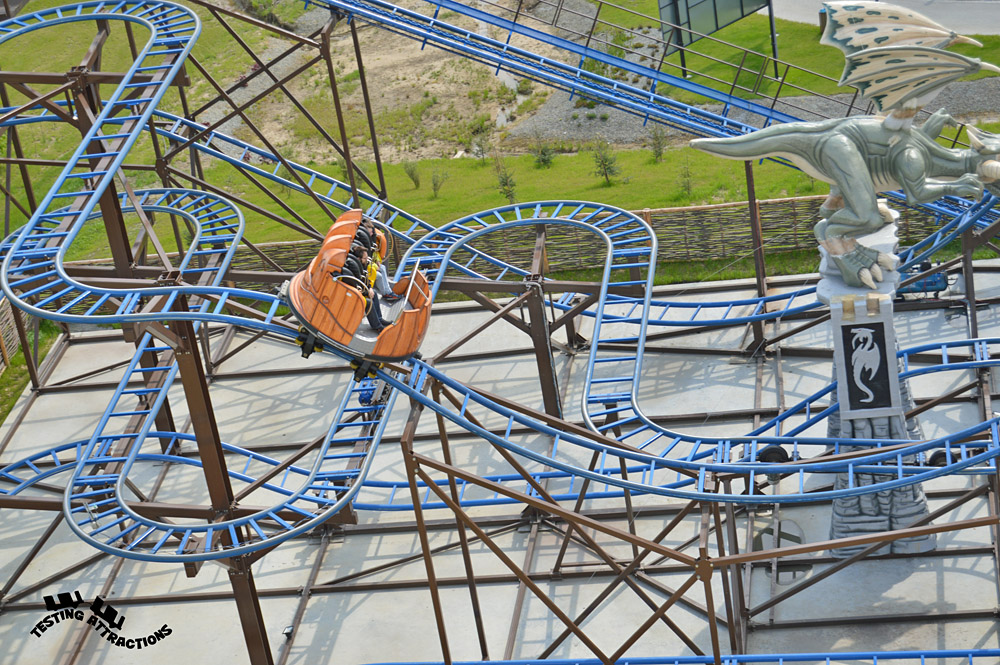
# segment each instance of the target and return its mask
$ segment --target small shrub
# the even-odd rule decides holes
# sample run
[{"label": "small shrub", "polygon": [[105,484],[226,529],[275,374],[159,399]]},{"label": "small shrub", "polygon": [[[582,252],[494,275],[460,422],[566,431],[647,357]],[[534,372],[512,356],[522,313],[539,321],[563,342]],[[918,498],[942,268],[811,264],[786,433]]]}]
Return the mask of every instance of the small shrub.
[{"label": "small shrub", "polygon": [[596,112],[590,112],[586,113],[586,118],[592,120],[596,118],[597,116]]},{"label": "small shrub", "polygon": [[420,189],[420,176],[417,165],[415,162],[406,161],[408,162],[403,162],[403,170],[412,182],[415,189]]},{"label": "small shrub", "polygon": [[692,182],[692,175],[690,165],[690,160],[689,155],[685,152],[685,157],[680,172],[680,184],[687,197],[690,198],[693,189]]},{"label": "small shrub", "polygon": [[527,79],[522,79],[518,82],[516,92],[520,95],[530,95],[533,90],[533,84],[531,80]]},{"label": "small shrub", "polygon": [[434,171],[432,174],[432,198],[436,199],[440,190],[444,183],[449,177],[449,172],[440,172]]},{"label": "small shrub", "polygon": [[516,184],[513,175],[498,153],[494,153],[494,163],[497,180],[498,190],[503,197],[511,204],[516,203]]},{"label": "small shrub", "polygon": [[533,144],[530,151],[534,158],[534,163],[536,168],[548,168],[552,166],[555,151],[550,145],[543,141],[540,135],[536,133]]},{"label": "small shrub", "polygon": [[583,65],[583,70],[599,76],[606,77],[608,76],[608,66],[603,62],[589,58],[585,58]]},{"label": "small shrub", "polygon": [[571,117],[573,120],[577,120],[579,118],[579,114],[575,112],[574,112]]},{"label": "small shrub", "polygon": [[471,151],[474,157],[478,158],[481,164],[485,164],[487,156],[490,150],[491,136],[490,131],[473,134],[471,142]]},{"label": "small shrub", "polygon": [[648,143],[652,153],[654,163],[661,163],[667,142],[667,134],[663,127],[659,125],[654,125],[650,133]]},{"label": "small shrub", "polygon": [[608,141],[601,141],[594,144],[593,153],[595,167],[594,174],[605,179],[605,185],[611,186],[611,178],[620,173],[620,168],[617,164],[617,158],[614,154]]},{"label": "small shrub", "polygon": [[603,121],[607,121],[609,118],[609,114],[607,113],[604,113],[600,114],[600,120]]},{"label": "small shrub", "polygon": [[503,84],[498,86],[496,92],[496,96],[501,105],[505,106],[513,103],[516,99],[517,92]]}]

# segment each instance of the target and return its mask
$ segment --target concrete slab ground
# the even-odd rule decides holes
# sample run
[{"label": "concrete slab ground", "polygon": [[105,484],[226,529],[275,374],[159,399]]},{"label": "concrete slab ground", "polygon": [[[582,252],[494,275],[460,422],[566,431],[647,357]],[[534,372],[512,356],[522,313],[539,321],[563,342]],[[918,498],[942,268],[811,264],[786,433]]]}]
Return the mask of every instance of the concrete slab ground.
[{"label": "concrete slab ground", "polygon": [[[191,578],[180,565],[136,562],[97,554],[60,522],[23,571],[17,571],[59,513],[5,508],[0,513],[0,665],[47,663],[249,663],[226,568],[208,562]],[[270,649],[276,661],[299,664],[440,661],[442,654],[413,509],[359,510],[354,523],[289,541],[252,564]],[[980,647],[1000,647],[994,611],[998,596],[997,563],[988,527],[939,534],[938,551],[917,557],[870,557],[828,577],[772,608],[753,613],[746,649],[754,653]],[[751,336],[745,326],[700,332],[648,342],[636,394],[646,414],[672,429],[702,436],[739,436],[829,384],[831,335],[822,324],[783,340],[780,352],[752,358],[740,352]],[[211,380],[211,395],[223,440],[283,459],[325,430],[351,375],[341,361],[322,353],[305,360],[294,345],[263,338],[218,365]],[[424,511],[452,657],[473,660],[482,658],[466,578],[468,564],[475,572],[490,658],[535,658],[563,632],[564,624],[533,593],[519,594],[518,581],[502,558],[476,539],[465,562],[453,513],[433,507]],[[51,376],[74,387],[22,397],[23,422],[0,453],[1,465],[48,446],[89,436],[122,369],[113,365],[129,358],[130,346],[103,333],[74,337]],[[615,577],[579,534],[564,547],[566,525],[560,520],[510,503],[468,508],[468,513],[567,615],[576,617]],[[531,340],[508,324],[501,322],[438,364],[449,376],[537,410],[543,403]],[[690,577],[690,568],[651,555],[637,580],[648,600],[621,585],[580,626],[600,649],[611,653],[678,587]],[[830,504],[815,503],[736,511],[732,518],[741,551],[824,541],[829,537]],[[87,603],[99,592],[127,618],[120,634],[130,638],[170,632],[139,651],[111,644],[83,622],[66,620],[35,636],[31,630],[45,614],[43,596],[78,590]],[[712,649],[704,588],[699,582],[668,615],[690,643],[659,621],[625,653],[630,656],[688,655]],[[630,496],[631,513],[620,494],[585,500],[579,507],[599,522],[652,539],[686,502],[647,494]],[[836,561],[822,551],[801,554],[775,574],[770,559],[745,565],[743,572],[749,610],[801,582],[817,578]],[[969,319],[958,307],[898,312],[898,343],[903,347],[966,337]],[[144,465],[133,476],[136,487],[164,502],[205,502],[204,480],[195,467]],[[430,357],[490,316],[462,304],[437,307],[423,353]],[[513,473],[485,440],[447,426],[454,464],[476,474]],[[399,399],[369,478],[386,482],[406,482],[399,437],[411,405]],[[566,419],[580,423],[587,353],[556,354],[555,363]],[[978,420],[978,404],[965,395],[920,414],[926,436],[956,431]],[[932,511],[986,481],[981,477],[949,477],[926,483]],[[915,378],[910,385],[917,400],[933,399],[971,380],[966,371]],[[663,542],[696,557],[702,513],[695,508]],[[416,451],[439,458],[442,444],[433,417],[425,414],[417,428]],[[632,559],[632,545],[591,529],[586,534],[619,562]],[[990,515],[990,500],[980,495],[938,521],[967,520]],[[552,657],[579,658],[591,655],[582,637],[572,635],[553,648]],[[748,297],[753,285],[741,281],[722,293],[684,295],[698,301]],[[1000,337],[1000,307],[979,311],[980,334]],[[388,508],[389,489],[363,488],[358,503]],[[176,389],[169,398],[178,428],[188,427],[183,395]],[[1000,288],[1000,276],[986,272],[976,280],[981,293]],[[766,324],[768,337],[796,329],[806,320]],[[542,453],[552,442],[525,435],[514,440]],[[720,574],[710,581],[719,613],[725,594]],[[59,476],[32,497],[59,498]],[[246,502],[265,505],[276,500],[272,493],[258,489]],[[556,477],[545,482],[552,492],[570,492],[569,480]],[[567,454],[585,467],[592,453],[582,450]],[[807,486],[821,490],[831,479],[815,475]],[[487,499],[490,491],[469,489],[465,499]],[[502,419],[481,414],[486,427],[504,426]],[[719,639],[728,652],[730,634],[723,624]],[[718,553],[714,536],[704,546],[711,557]],[[592,321],[581,321],[583,337],[592,335]],[[250,338],[239,332],[230,349]],[[301,592],[312,578],[316,585],[307,596]],[[825,436],[822,423],[807,433]]]}]

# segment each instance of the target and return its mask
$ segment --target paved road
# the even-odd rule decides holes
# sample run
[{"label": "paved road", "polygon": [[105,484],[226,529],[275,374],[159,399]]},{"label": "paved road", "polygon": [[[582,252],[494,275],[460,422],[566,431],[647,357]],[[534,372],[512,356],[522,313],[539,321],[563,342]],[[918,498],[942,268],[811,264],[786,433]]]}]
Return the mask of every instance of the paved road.
[{"label": "paved road", "polygon": [[[912,9],[945,26],[963,34],[1000,34],[1000,0],[893,0],[892,4]],[[776,17],[802,22],[817,24],[819,11],[822,7],[822,0],[773,0]]]}]

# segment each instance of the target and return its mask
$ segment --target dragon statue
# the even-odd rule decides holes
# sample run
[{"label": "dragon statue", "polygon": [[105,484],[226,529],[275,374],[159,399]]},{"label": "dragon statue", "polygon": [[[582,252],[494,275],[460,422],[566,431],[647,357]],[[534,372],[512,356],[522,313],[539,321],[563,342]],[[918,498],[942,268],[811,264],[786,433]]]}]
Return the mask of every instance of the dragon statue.
[{"label": "dragon statue", "polygon": [[692,147],[723,157],[744,160],[772,157],[786,158],[809,175],[831,185],[830,194],[820,208],[821,218],[813,232],[849,286],[874,288],[883,278],[882,269],[894,270],[898,259],[860,244],[858,238],[874,232],[893,220],[887,207],[878,200],[877,193],[901,188],[910,204],[928,203],[947,195],[980,198],[985,188],[1000,196],[1000,136],[969,127],[970,149],[947,149],[935,141],[945,126],[958,124],[942,109],[928,117],[920,126],[914,126],[914,117],[946,84],[984,69],[1000,73],[999,67],[943,50],[953,43],[982,44],[947,29],[913,11],[880,2],[825,2],[828,19],[821,43],[838,47],[845,53],[846,64],[839,84],[855,86],[882,114],[776,125],[736,137],[691,140]]}]

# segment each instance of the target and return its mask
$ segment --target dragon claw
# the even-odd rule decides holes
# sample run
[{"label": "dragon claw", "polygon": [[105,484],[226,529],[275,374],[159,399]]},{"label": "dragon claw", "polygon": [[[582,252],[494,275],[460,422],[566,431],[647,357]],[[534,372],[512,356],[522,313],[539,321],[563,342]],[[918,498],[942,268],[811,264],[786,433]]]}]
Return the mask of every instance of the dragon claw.
[{"label": "dragon claw", "polygon": [[829,257],[838,268],[846,284],[855,287],[866,287],[873,290],[877,289],[877,283],[883,281],[885,274],[882,269],[890,271],[896,268],[897,259],[894,255],[886,254],[860,244],[855,239],[842,237],[834,239],[829,239],[824,245],[829,253]]},{"label": "dragon claw", "polygon": [[898,264],[898,257],[894,255],[879,252],[877,263],[883,268],[890,271],[895,270]]}]

